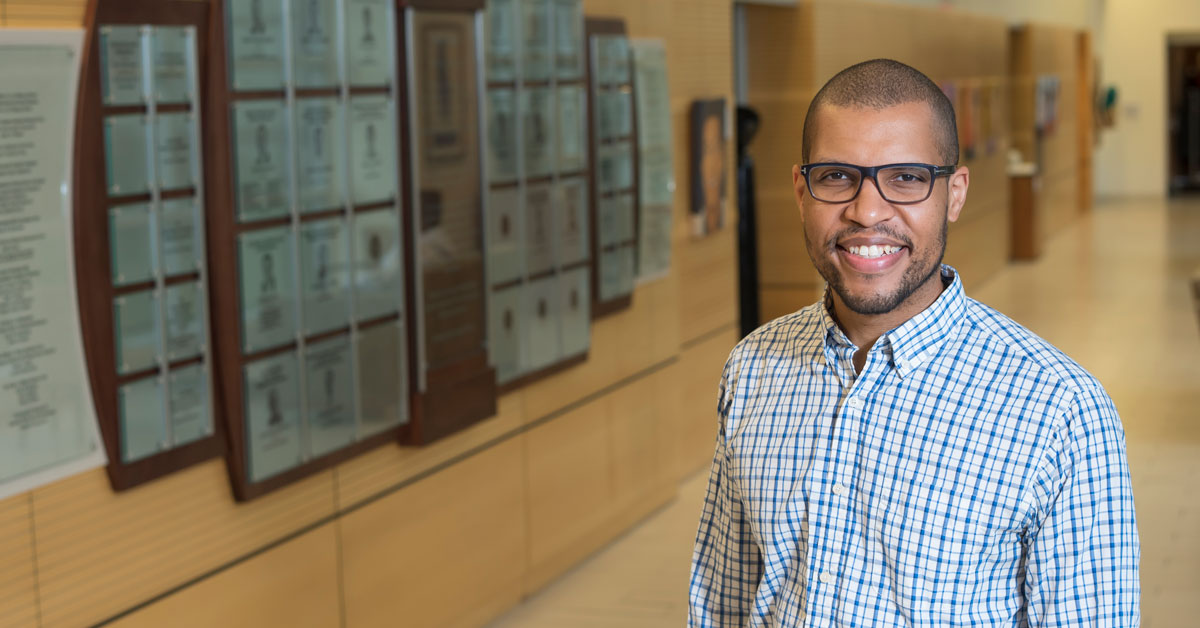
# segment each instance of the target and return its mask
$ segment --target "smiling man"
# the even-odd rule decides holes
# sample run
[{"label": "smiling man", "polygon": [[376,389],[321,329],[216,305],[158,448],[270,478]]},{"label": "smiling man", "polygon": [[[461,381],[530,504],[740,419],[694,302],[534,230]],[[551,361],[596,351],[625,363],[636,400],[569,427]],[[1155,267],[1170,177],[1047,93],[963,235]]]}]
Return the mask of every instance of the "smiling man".
[{"label": "smiling man", "polygon": [[1092,376],[1052,346],[1001,314],[965,296],[958,272],[942,263],[948,223],[957,220],[966,202],[970,172],[959,165],[954,110],[940,89],[921,72],[893,60],[874,60],[848,68],[831,79],[815,96],[805,120],[801,165],[793,166],[792,179],[810,258],[829,286],[823,301],[764,325],[737,345],[725,366],[719,398],[720,429],[693,560],[690,588],[690,625],[703,627],[816,626],[1135,626],[1139,624],[1138,538],[1121,422],[1108,395]]}]

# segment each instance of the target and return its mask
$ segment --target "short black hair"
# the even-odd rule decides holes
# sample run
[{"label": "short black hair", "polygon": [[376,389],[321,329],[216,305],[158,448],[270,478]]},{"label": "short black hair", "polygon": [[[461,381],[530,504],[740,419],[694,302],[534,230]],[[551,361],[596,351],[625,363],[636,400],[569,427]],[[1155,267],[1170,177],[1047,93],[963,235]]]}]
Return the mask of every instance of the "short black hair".
[{"label": "short black hair", "polygon": [[810,105],[803,126],[802,159],[808,163],[816,131],[816,112],[824,105],[878,109],[914,102],[925,103],[933,113],[933,122],[937,135],[935,141],[943,163],[937,165],[957,165],[959,158],[958,133],[953,105],[939,86],[921,72],[910,66],[890,59],[874,59],[848,67],[834,76],[817,92]]}]

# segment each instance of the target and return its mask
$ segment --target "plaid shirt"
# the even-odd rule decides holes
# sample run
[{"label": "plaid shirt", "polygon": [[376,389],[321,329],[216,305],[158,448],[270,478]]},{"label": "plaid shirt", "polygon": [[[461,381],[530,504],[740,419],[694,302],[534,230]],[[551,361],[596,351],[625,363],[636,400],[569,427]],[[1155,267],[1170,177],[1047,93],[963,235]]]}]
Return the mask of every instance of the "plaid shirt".
[{"label": "plaid shirt", "polygon": [[737,344],[725,366],[719,398],[720,431],[694,554],[690,586],[690,625],[699,627],[820,626],[1135,626],[1139,624],[1139,547],[1122,426],[1110,398],[1091,375],[1049,344],[1001,314],[965,296],[956,272],[944,265],[945,290],[931,307],[880,338],[870,350],[861,375],[851,363],[856,349],[820,302],[767,324]]}]

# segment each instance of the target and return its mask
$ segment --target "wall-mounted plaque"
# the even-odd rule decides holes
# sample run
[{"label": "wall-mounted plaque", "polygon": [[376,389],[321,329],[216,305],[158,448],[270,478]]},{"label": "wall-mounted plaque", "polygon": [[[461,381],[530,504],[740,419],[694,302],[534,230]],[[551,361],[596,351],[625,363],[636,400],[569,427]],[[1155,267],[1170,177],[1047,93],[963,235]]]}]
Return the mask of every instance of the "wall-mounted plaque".
[{"label": "wall-mounted plaque", "polygon": [[159,326],[159,310],[158,297],[153,290],[117,296],[114,302],[114,314],[117,373],[124,375],[152,368],[157,366],[161,351]]},{"label": "wall-mounted plaque", "polygon": [[339,80],[337,50],[337,24],[336,5],[334,0],[295,0],[291,2],[292,66],[293,77],[297,88],[322,88],[335,86]]},{"label": "wall-mounted plaque", "polygon": [[233,106],[235,182],[238,221],[246,222],[282,216],[289,212],[288,126],[286,104],[281,100],[236,101]]},{"label": "wall-mounted plaque", "polygon": [[582,78],[583,72],[583,9],[581,0],[554,0],[555,38],[555,65],[558,80],[576,80]]},{"label": "wall-mounted plaque", "polygon": [[599,254],[600,282],[598,289],[598,298],[602,300],[612,299],[627,295],[633,291],[634,263],[634,248],[630,245],[604,251]]},{"label": "wall-mounted plaque", "polygon": [[396,157],[396,135],[393,122],[394,102],[390,97],[382,95],[352,97],[349,105],[350,163],[351,187],[351,198],[354,204],[359,205],[390,200],[395,197],[397,176]]},{"label": "wall-mounted plaque", "polygon": [[552,63],[551,48],[551,5],[549,0],[523,0],[520,2],[522,9],[522,49],[523,63],[522,70],[524,80],[533,82],[550,80]]},{"label": "wall-mounted plaque", "polygon": [[518,155],[517,118],[517,103],[516,92],[509,88],[495,88],[487,91],[487,125],[488,131],[487,152],[488,180],[493,183],[509,182],[517,178]]},{"label": "wall-mounted plaque", "polygon": [[173,361],[195,357],[203,353],[206,343],[204,324],[204,296],[199,283],[191,282],[171,285],[166,288],[165,293],[166,356],[169,361]]},{"label": "wall-mounted plaque", "polygon": [[555,203],[550,184],[540,184],[527,187],[526,191],[524,220],[526,228],[525,247],[525,267],[527,275],[534,275],[552,270],[555,264],[554,251],[554,217]]},{"label": "wall-mounted plaque", "polygon": [[306,346],[305,358],[307,397],[307,422],[309,430],[310,457],[318,457],[350,444],[356,439],[354,391],[351,344],[348,336],[343,335]]},{"label": "wall-mounted plaque", "polygon": [[627,193],[602,198],[598,201],[597,212],[598,242],[601,247],[606,247],[627,242],[633,239],[633,202],[632,195]]},{"label": "wall-mounted plaque", "polygon": [[345,50],[350,84],[358,87],[391,85],[393,47],[390,36],[392,19],[389,8],[390,0],[346,0],[344,4],[346,29]]},{"label": "wall-mounted plaque", "polygon": [[284,77],[283,70],[284,32],[283,5],[280,0],[225,0],[227,23],[226,33],[229,53],[229,68],[233,89],[237,91],[275,90],[283,88]]},{"label": "wall-mounted plaque", "polygon": [[315,334],[347,326],[349,318],[349,271],[348,246],[343,218],[304,223],[300,230],[300,251],[303,287],[303,319],[306,334]]},{"label": "wall-mounted plaque", "polygon": [[109,116],[105,121],[105,158],[109,196],[121,196],[147,193],[150,185],[148,154],[148,132],[146,116],[139,114]]},{"label": "wall-mounted plaque", "polygon": [[524,252],[522,232],[523,228],[522,206],[520,202],[520,192],[517,187],[493,190],[489,193],[488,210],[488,268],[490,282],[494,285],[516,280],[521,277],[524,263]]},{"label": "wall-mounted plaque", "polygon": [[191,27],[165,26],[156,26],[151,28],[151,64],[154,87],[154,97],[157,103],[181,103],[195,101],[191,85],[196,71],[195,48],[195,29]]},{"label": "wall-mounted plaque", "polygon": [[524,155],[525,177],[532,178],[548,176],[552,173],[555,148],[553,141],[553,131],[555,116],[553,93],[549,87],[524,88],[520,93],[520,109],[524,116]]},{"label": "wall-mounted plaque", "polygon": [[200,232],[197,228],[198,217],[195,198],[177,198],[161,201],[159,215],[159,242],[164,268],[164,273],[168,276],[194,272],[199,269],[203,254],[199,239]]},{"label": "wall-mounted plaque", "polygon": [[526,317],[524,313],[524,303],[525,285],[517,284],[509,287],[491,292],[489,304],[489,350],[492,364],[496,370],[498,382],[503,383],[509,382],[524,373],[526,369],[521,359],[522,345],[521,328]]},{"label": "wall-mounted plaque", "polygon": [[179,446],[211,436],[213,432],[212,418],[209,409],[209,394],[208,379],[204,364],[195,364],[169,372],[168,378],[169,400],[169,417],[173,446]]},{"label": "wall-mounted plaque", "polygon": [[586,95],[584,87],[580,85],[569,85],[557,87],[557,168],[559,172],[574,172],[583,170],[587,164],[587,140]]},{"label": "wall-mounted plaque", "polygon": [[301,211],[315,211],[339,208],[343,205],[344,145],[341,129],[341,100],[335,97],[297,99],[295,106],[295,125],[298,205]]},{"label": "wall-mounted plaque", "polygon": [[486,20],[485,35],[485,59],[487,80],[493,82],[503,82],[515,80],[516,74],[516,55],[517,51],[516,30],[517,13],[515,0],[489,0],[485,16]]},{"label": "wall-mounted plaque", "polygon": [[153,222],[150,207],[146,204],[134,204],[113,207],[109,211],[109,232],[112,280],[113,284],[118,286],[134,284],[153,279],[155,275],[156,263],[153,247]]},{"label": "wall-mounted plaque", "polygon": [[193,168],[198,155],[193,141],[193,131],[194,113],[159,113],[156,118],[155,151],[156,161],[155,166],[159,189],[166,190],[188,188],[194,186]]},{"label": "wall-mounted plaque", "polygon": [[291,229],[286,226],[241,234],[238,239],[238,259],[242,346],[244,353],[250,353],[292,342],[295,338],[295,281],[292,250],[293,242]]},{"label": "wall-mounted plaque", "polygon": [[155,376],[132,382],[121,387],[119,391],[119,406],[122,461],[129,463],[159,452],[168,446],[163,418],[163,393],[160,378]]},{"label": "wall-mounted plaque", "polygon": [[355,294],[355,308],[358,321],[368,320],[399,312],[403,296],[402,273],[403,246],[400,237],[400,215],[393,209],[354,214],[353,221],[355,262],[353,282]]},{"label": "wall-mounted plaque", "polygon": [[294,353],[290,352],[258,360],[244,367],[244,408],[247,464],[251,481],[257,482],[303,463],[303,455],[298,402],[300,394],[297,361]]},{"label": "wall-mounted plaque", "polygon": [[559,180],[559,216],[556,222],[558,228],[559,264],[565,266],[584,261],[590,258],[590,248],[588,194],[587,180],[581,176]]},{"label": "wall-mounted plaque", "polygon": [[560,311],[562,331],[562,351],[564,356],[574,356],[587,352],[590,346],[591,314],[590,294],[591,296],[590,273],[586,266],[561,273],[559,277],[560,297]]},{"label": "wall-mounted plaque", "polygon": [[560,309],[559,282],[557,276],[551,276],[528,282],[525,287],[526,299],[525,334],[525,352],[530,370],[536,370],[550,365],[562,358]]},{"label": "wall-mounted plaque", "polygon": [[141,104],[144,99],[144,68],[142,48],[143,44],[142,29],[137,26],[105,26],[99,29],[101,64],[101,81],[104,103],[108,105],[120,105]]},{"label": "wall-mounted plaque", "polygon": [[418,83],[417,95],[422,101],[419,131],[426,160],[443,162],[456,162],[466,158],[466,140],[463,136],[464,127],[473,122],[467,114],[476,110],[475,103],[467,101],[475,92],[473,84],[469,85],[466,71],[468,60],[462,56],[473,49],[473,29],[466,23],[448,21],[432,23],[419,34],[423,66],[421,76],[424,82]]},{"label": "wall-mounted plaque", "polygon": [[365,437],[404,423],[408,422],[408,374],[405,367],[407,351],[402,332],[401,322],[377,325],[360,331],[358,335],[358,366],[356,370],[359,382],[361,430],[360,437]]}]

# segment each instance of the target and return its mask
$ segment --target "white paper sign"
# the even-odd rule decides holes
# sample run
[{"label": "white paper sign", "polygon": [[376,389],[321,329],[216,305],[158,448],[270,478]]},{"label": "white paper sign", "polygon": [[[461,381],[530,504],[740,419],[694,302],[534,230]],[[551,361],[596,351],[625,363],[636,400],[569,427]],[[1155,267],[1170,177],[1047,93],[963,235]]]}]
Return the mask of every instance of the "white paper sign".
[{"label": "white paper sign", "polygon": [[0,499],[105,463],[84,362],[76,296],[70,210],[73,138],[82,30],[0,31],[0,252],[0,396]]}]

